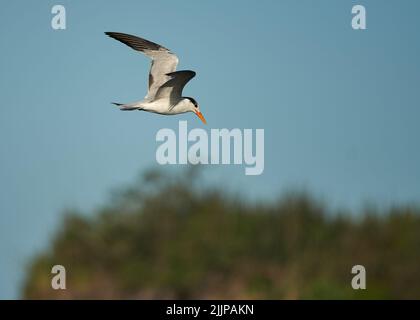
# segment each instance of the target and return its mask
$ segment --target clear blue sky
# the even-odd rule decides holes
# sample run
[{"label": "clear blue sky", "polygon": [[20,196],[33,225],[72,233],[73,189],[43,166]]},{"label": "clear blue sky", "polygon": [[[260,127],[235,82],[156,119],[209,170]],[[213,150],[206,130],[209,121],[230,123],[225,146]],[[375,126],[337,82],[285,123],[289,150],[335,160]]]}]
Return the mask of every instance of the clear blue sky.
[{"label": "clear blue sky", "polygon": [[[0,298],[17,298],[27,259],[46,246],[67,207],[75,207],[87,211],[104,203],[112,189],[132,182],[142,170],[155,165],[155,133],[162,127],[177,128],[179,119],[187,119],[190,127],[204,127],[192,114],[174,117],[161,117],[153,114],[119,112],[110,105],[111,101],[128,102],[144,97],[149,63],[147,59],[104,35],[103,31],[118,31],[139,35],[169,47],[180,56],[179,68],[196,70],[197,76],[187,87],[185,93],[197,99],[208,122],[207,128],[265,128],[265,170],[263,175],[255,177],[245,176],[242,166],[213,167],[207,171],[207,181],[223,179],[225,186],[255,198],[270,199],[290,188],[305,188],[336,206],[358,209],[366,200],[381,204],[420,202],[419,98],[420,68],[420,1],[321,0],[317,1],[133,1],[73,1],[10,1],[2,3],[0,13],[0,259]],[[366,5],[368,31],[355,31],[350,28],[351,8],[355,4]],[[51,9],[54,4],[64,4],[67,10],[67,31],[55,31],[50,27]]]}]

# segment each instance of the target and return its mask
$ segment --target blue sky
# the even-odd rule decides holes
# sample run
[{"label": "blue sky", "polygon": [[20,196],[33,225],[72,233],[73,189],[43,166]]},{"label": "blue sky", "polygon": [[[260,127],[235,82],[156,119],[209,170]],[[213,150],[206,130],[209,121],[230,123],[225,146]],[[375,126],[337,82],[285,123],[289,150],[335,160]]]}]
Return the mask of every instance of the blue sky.
[{"label": "blue sky", "polygon": [[[27,260],[47,245],[66,208],[73,207],[88,211],[105,202],[112,189],[134,181],[141,170],[155,166],[156,132],[162,128],[177,128],[179,120],[187,119],[190,128],[265,128],[265,172],[260,176],[245,176],[243,166],[212,166],[206,170],[206,182],[223,180],[224,186],[257,199],[271,199],[288,189],[307,189],[333,205],[356,209],[368,201],[379,204],[418,203],[420,199],[419,96],[420,60],[419,20],[420,1],[321,0],[259,1],[92,1],[11,1],[2,4],[0,15],[0,149],[0,298],[17,298]],[[111,101],[131,102],[145,96],[149,60],[104,35],[103,31],[117,31],[135,34],[167,46],[180,57],[179,69],[193,69],[198,75],[186,86],[185,95],[196,97],[208,122],[206,127],[192,114],[173,117],[161,117],[153,114],[120,112],[110,105]],[[367,9],[367,31],[354,31],[351,27],[351,7],[362,3]],[[51,28],[51,7],[63,3],[67,12],[67,30],[56,31]]]}]

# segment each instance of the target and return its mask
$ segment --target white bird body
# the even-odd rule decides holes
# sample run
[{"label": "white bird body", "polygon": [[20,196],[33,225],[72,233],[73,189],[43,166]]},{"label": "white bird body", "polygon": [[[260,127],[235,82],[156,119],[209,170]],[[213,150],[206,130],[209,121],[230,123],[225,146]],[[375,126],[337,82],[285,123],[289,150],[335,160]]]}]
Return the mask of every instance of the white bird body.
[{"label": "white bird body", "polygon": [[168,115],[174,115],[183,113],[190,112],[190,101],[187,99],[182,99],[177,102],[174,106],[170,104],[168,99],[164,99],[150,100],[144,99],[144,100],[128,104],[120,105],[120,109],[124,111],[127,110],[139,110],[146,111],[159,114]]},{"label": "white bird body", "polygon": [[175,71],[179,60],[177,56],[168,49],[162,46],[147,40],[134,36],[122,33],[110,32],[106,32],[107,35],[148,56],[152,61],[149,76],[149,83],[147,95],[142,101],[127,104],[113,103],[124,111],[141,110],[166,115],[172,115],[190,112],[195,113],[205,124],[206,122],[195,99],[182,96],[182,91],[187,82],[193,78],[196,73],[190,70]]}]

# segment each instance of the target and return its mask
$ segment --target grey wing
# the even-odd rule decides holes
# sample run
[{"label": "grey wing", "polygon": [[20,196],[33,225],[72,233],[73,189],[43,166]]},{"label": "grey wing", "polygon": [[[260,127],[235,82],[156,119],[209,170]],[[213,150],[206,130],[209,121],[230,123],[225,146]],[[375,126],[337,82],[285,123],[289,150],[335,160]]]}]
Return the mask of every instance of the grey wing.
[{"label": "grey wing", "polygon": [[178,57],[168,49],[160,45],[142,38],[127,34],[114,32],[105,32],[105,34],[125,44],[135,50],[143,53],[147,56],[152,59],[149,75],[149,79],[148,92],[145,99],[152,100],[154,99],[159,88],[171,78],[167,74],[175,71],[178,63]]},{"label": "grey wing", "polygon": [[159,89],[156,94],[156,99],[166,98],[170,100],[175,101],[179,100],[182,96],[182,91],[185,86],[196,74],[194,71],[188,70],[184,70],[182,71],[178,71],[169,73],[166,75],[170,76],[170,80],[164,83]]}]

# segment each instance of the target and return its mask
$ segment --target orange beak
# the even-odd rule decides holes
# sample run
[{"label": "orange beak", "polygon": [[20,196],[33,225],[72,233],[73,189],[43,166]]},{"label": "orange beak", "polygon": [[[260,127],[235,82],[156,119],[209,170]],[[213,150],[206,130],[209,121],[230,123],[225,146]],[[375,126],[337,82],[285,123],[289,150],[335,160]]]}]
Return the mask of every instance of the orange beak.
[{"label": "orange beak", "polygon": [[197,111],[196,114],[205,125],[206,123],[206,121],[204,117],[200,111]]}]

